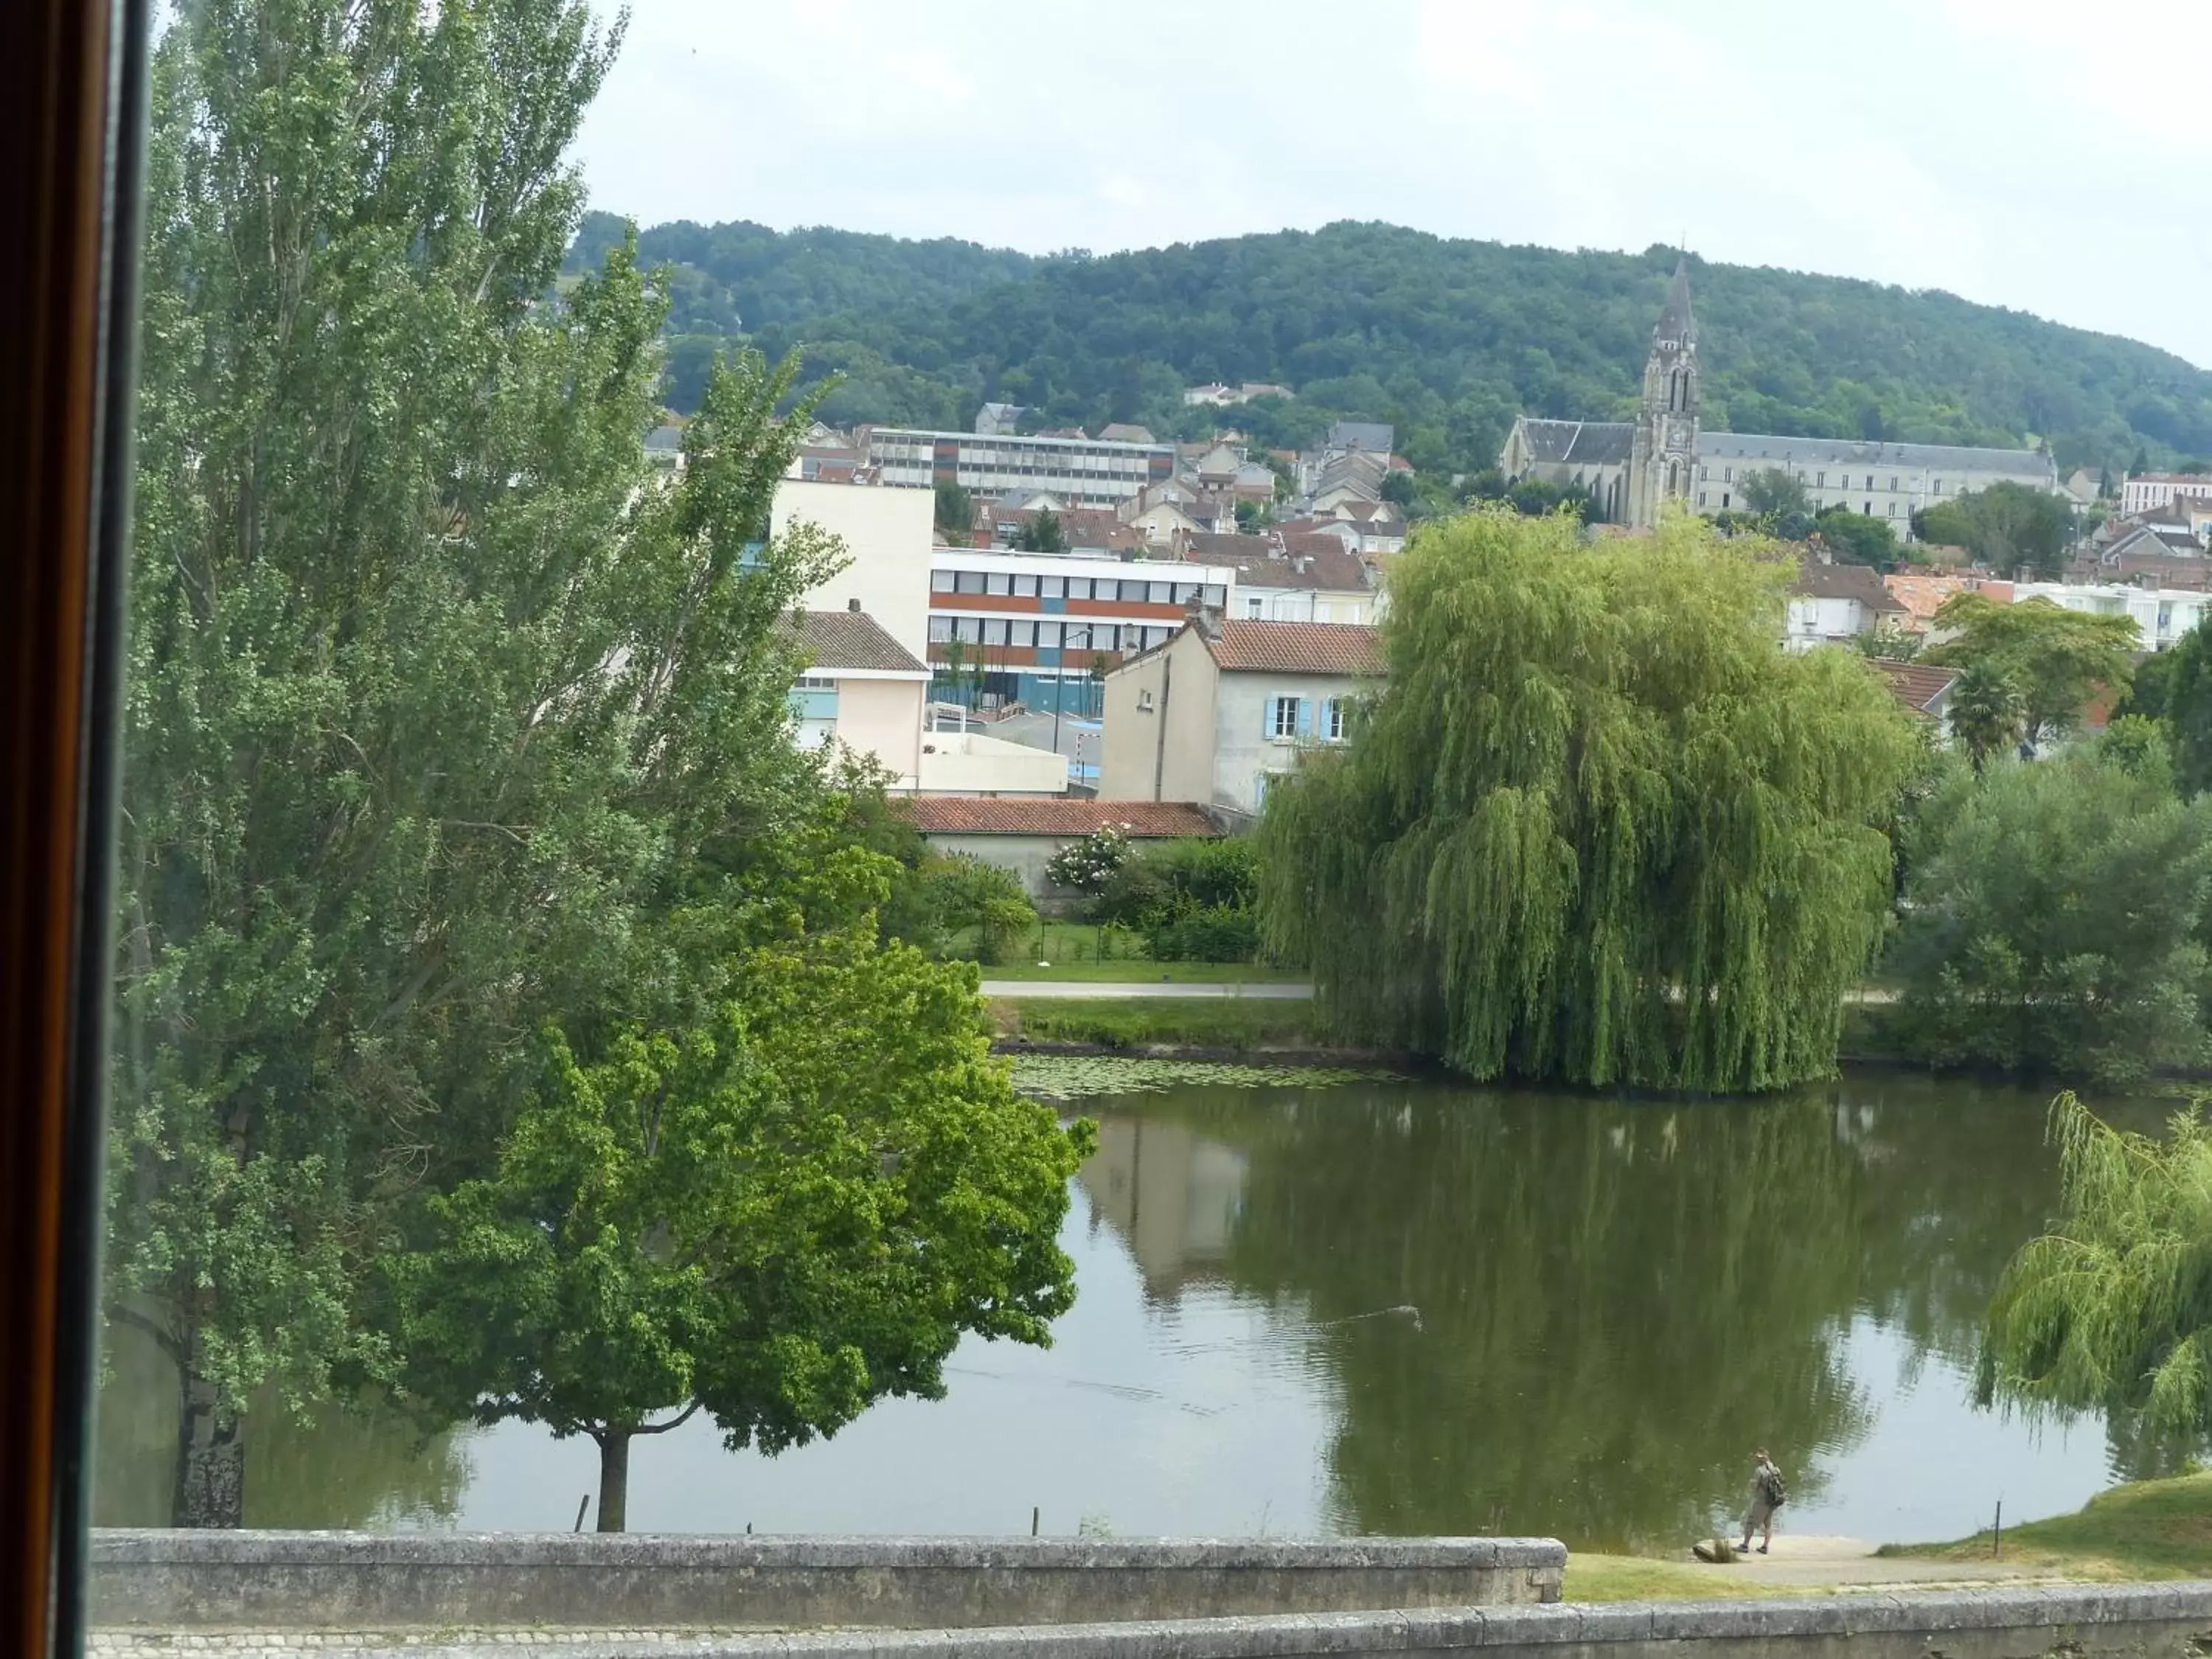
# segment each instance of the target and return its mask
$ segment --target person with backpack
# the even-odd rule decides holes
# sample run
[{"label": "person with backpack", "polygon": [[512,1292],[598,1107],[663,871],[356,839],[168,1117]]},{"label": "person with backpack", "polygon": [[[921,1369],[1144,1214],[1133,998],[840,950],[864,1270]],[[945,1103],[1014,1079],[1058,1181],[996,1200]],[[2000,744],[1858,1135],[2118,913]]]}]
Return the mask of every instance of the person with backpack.
[{"label": "person with backpack", "polygon": [[1774,1513],[1786,1500],[1787,1493],[1780,1472],[1763,1447],[1755,1453],[1750,1490],[1750,1504],[1745,1517],[1741,1550],[1749,1551],[1753,1530],[1764,1532],[1757,1553],[1767,1554],[1771,1544]]}]

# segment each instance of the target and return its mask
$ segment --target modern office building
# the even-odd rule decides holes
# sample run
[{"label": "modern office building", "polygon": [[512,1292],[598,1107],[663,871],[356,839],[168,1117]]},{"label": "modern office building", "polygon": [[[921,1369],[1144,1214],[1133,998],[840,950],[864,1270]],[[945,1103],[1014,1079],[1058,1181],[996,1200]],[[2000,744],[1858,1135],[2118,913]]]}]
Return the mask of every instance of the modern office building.
[{"label": "modern office building", "polygon": [[989,499],[1015,489],[1049,490],[1072,507],[1108,507],[1135,496],[1147,485],[1172,477],[1176,455],[1175,445],[1117,442],[1073,436],[1039,437],[865,427],[859,434],[868,459],[884,485],[927,488],[949,481]]},{"label": "modern office building", "polygon": [[957,662],[969,688],[980,667],[984,696],[999,702],[1096,714],[1101,703],[1103,673],[1127,656],[1163,643],[1182,626],[1194,599],[1218,609],[1230,605],[1236,574],[1232,568],[1170,560],[1135,560],[940,547],[931,556],[928,659],[939,673],[940,697],[951,688],[950,666]]}]

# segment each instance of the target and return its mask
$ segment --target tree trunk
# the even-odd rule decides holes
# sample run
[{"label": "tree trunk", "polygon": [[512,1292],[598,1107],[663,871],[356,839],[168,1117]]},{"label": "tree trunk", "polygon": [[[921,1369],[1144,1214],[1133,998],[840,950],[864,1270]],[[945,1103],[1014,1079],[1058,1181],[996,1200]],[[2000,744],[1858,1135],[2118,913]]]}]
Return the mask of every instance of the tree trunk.
[{"label": "tree trunk", "polygon": [[185,1528],[235,1528],[243,1525],[244,1419],[216,1383],[194,1374],[188,1358],[179,1364],[180,1394],[171,1525]]},{"label": "tree trunk", "polygon": [[627,1486],[631,1431],[626,1429],[612,1428],[592,1433],[600,1452],[600,1477],[596,1529],[603,1533],[625,1531]]}]

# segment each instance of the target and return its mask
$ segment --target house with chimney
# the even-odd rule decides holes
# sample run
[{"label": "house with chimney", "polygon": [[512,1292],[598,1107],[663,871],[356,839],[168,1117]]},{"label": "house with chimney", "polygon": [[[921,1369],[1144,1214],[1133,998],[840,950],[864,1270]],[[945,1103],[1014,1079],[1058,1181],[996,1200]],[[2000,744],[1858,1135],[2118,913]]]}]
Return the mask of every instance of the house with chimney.
[{"label": "house with chimney", "polygon": [[1253,535],[1190,535],[1178,540],[1176,550],[1180,557],[1236,570],[1233,607],[1237,619],[1366,624],[1378,619],[1378,596],[1367,563],[1332,535],[1297,535],[1273,530]]}]

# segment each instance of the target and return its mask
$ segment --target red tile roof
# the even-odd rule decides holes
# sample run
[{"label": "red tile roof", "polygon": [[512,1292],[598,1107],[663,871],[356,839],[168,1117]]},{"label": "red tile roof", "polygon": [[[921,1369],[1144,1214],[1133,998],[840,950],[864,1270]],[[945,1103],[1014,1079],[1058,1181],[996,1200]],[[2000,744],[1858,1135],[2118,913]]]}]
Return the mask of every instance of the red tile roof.
[{"label": "red tile roof", "polygon": [[1282,673],[1369,677],[1382,672],[1374,627],[1360,624],[1231,619],[1219,623],[1219,637],[1206,641],[1218,668],[1224,672],[1268,672]]},{"label": "red tile roof", "polygon": [[994,798],[916,796],[897,799],[916,826],[925,833],[1003,834],[1074,837],[1091,834],[1109,824],[1121,825],[1131,837],[1212,836],[1221,833],[1200,807],[1192,803],[1061,798]]},{"label": "red tile roof", "polygon": [[1913,713],[1926,714],[1959,678],[1959,670],[1887,659],[1875,659],[1873,665],[1882,673],[1893,694]]}]

